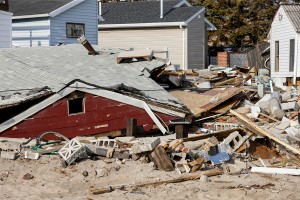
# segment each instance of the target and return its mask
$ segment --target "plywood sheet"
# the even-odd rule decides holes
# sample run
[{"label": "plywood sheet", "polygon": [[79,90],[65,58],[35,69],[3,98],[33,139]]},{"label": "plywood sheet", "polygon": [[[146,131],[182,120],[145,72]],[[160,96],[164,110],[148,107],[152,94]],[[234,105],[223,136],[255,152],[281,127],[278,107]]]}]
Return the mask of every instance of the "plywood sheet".
[{"label": "plywood sheet", "polygon": [[238,88],[216,88],[203,93],[192,92],[190,91],[179,91],[181,90],[171,91],[170,93],[177,98],[190,109],[191,112],[197,117],[201,116],[204,112],[206,112],[219,105],[226,101],[232,97],[242,92],[242,89]]}]

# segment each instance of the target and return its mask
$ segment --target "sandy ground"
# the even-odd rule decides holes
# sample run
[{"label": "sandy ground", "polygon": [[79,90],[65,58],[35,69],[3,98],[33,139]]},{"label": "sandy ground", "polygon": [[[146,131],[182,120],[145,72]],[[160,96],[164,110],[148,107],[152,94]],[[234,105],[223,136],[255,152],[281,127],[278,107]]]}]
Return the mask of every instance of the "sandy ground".
[{"label": "sandy ground", "polygon": [[[98,195],[93,195],[89,194],[89,189],[92,185],[96,188],[112,185],[141,182],[145,181],[162,179],[178,175],[176,171],[170,172],[158,171],[153,168],[153,163],[148,163],[141,161],[136,161],[128,160],[123,164],[117,165],[114,159],[90,160],[85,160],[77,163],[66,168],[61,168],[59,156],[42,156],[39,160],[28,160],[21,158],[14,161],[12,160],[0,159],[0,189],[1,199],[28,199],[32,200],[47,199],[70,199],[74,200],[91,199],[106,199],[110,200],[129,199],[133,200],[144,199],[153,199],[157,200],[162,199],[243,199],[300,199],[300,191],[298,188],[299,177],[294,176],[282,175],[247,174],[235,175],[230,175],[226,174],[218,176],[209,177],[209,183],[202,183],[198,180],[184,182],[180,183],[146,187],[142,188],[134,188],[126,190],[116,190],[110,193]],[[103,169],[105,175],[101,178],[95,174],[95,169]],[[34,176],[31,180],[23,180],[23,176],[28,173]],[[82,175],[83,171],[87,171],[89,175],[85,177]],[[268,185],[264,188],[259,187]]]}]

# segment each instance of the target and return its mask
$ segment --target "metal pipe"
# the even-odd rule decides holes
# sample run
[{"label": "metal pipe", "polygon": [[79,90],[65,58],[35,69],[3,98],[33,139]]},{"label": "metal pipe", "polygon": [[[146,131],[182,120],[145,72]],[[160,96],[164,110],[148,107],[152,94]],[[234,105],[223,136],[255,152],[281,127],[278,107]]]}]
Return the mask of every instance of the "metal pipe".
[{"label": "metal pipe", "polygon": [[160,18],[163,18],[164,17],[163,8],[163,0],[160,0]]},{"label": "metal pipe", "polygon": [[84,35],[81,35],[77,40],[88,50],[88,54],[91,55],[98,55],[99,53],[95,51],[91,44],[88,42]]},{"label": "metal pipe", "polygon": [[102,16],[102,2],[100,1],[98,1],[98,15],[101,16]]}]

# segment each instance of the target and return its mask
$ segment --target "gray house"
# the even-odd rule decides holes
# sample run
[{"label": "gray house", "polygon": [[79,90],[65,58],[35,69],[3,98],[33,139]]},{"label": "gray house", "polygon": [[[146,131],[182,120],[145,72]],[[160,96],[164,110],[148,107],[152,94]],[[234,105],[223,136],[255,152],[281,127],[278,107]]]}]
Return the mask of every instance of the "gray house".
[{"label": "gray house", "polygon": [[36,46],[52,46],[61,43],[68,44],[73,43],[77,43],[76,38],[82,34],[85,34],[90,43],[97,44],[98,40],[97,31],[98,11],[97,6],[97,0],[22,0],[9,0],[9,10],[13,13],[12,26],[12,45],[15,46],[29,47]]},{"label": "gray house", "polygon": [[99,22],[99,44],[101,47],[106,46],[120,48],[132,48],[136,50],[146,49],[148,48],[154,51],[156,56],[163,58],[168,58],[172,64],[178,66],[182,69],[204,69],[207,65],[207,30],[216,30],[215,26],[205,18],[205,8],[200,6],[193,6],[185,0],[165,0],[162,7],[159,1],[146,1],[132,2],[110,3],[102,3],[99,7],[99,13],[100,17]]}]

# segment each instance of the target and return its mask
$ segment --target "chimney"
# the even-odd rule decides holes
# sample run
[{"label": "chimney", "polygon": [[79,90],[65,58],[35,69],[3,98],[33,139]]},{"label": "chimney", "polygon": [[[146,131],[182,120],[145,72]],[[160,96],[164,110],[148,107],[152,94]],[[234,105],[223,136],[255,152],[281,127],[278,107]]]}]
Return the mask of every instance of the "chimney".
[{"label": "chimney", "polygon": [[163,18],[164,17],[163,8],[163,0],[160,0],[160,18]]},{"label": "chimney", "polygon": [[3,0],[2,4],[1,2],[0,5],[0,10],[7,11],[9,11],[9,4],[8,0]]},{"label": "chimney", "polygon": [[88,51],[88,55],[98,55],[99,53],[95,51],[91,44],[88,42],[84,35],[82,35],[77,39]]}]

